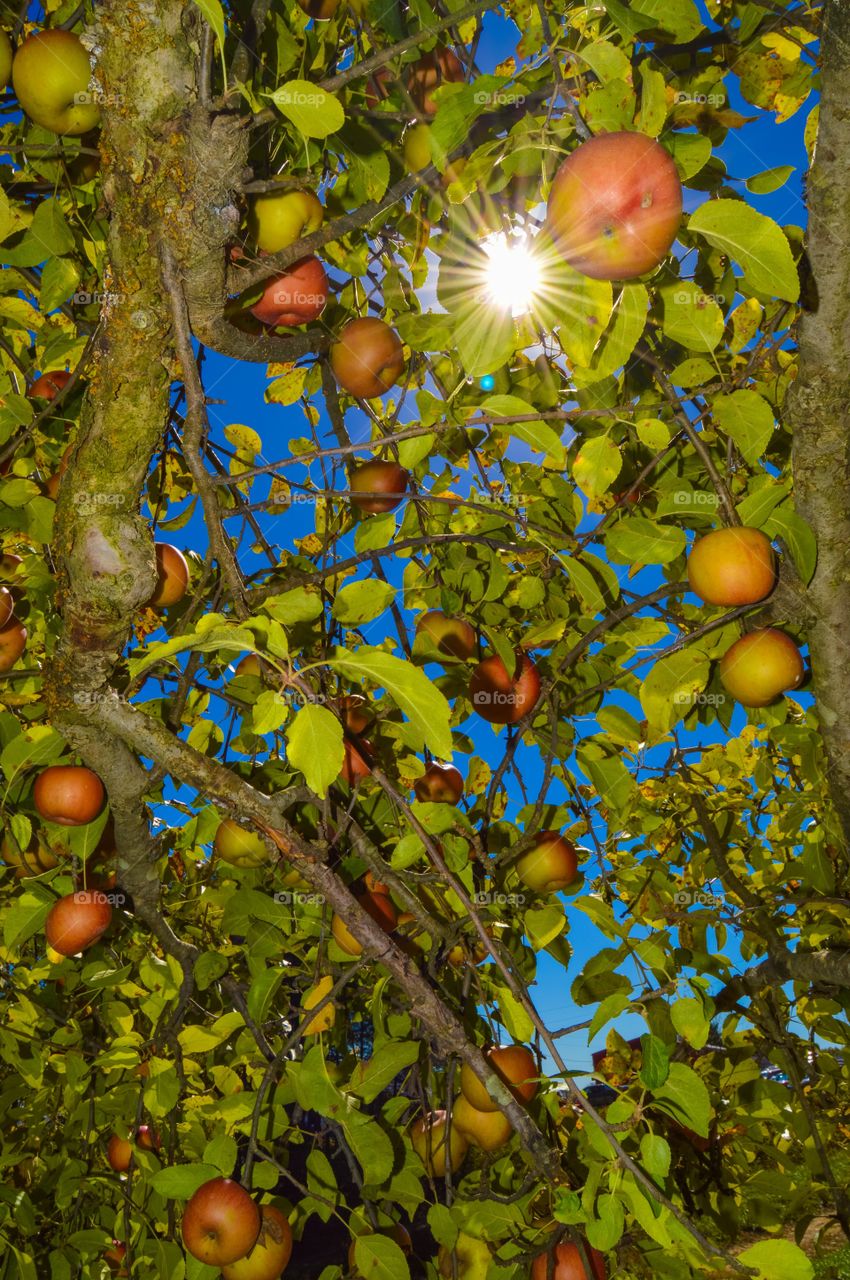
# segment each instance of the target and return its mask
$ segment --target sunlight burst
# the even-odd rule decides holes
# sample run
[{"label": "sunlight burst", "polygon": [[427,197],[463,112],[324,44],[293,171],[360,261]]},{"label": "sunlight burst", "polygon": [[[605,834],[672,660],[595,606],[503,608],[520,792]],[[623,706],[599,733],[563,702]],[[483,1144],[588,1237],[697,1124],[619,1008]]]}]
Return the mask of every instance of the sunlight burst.
[{"label": "sunlight burst", "polygon": [[483,243],[483,248],[488,260],[485,270],[486,278],[486,290],[490,298],[503,309],[509,309],[514,317],[525,314],[531,309],[542,282],[540,265],[534,253],[533,245],[525,233],[519,231],[512,234],[498,233],[489,236]]}]

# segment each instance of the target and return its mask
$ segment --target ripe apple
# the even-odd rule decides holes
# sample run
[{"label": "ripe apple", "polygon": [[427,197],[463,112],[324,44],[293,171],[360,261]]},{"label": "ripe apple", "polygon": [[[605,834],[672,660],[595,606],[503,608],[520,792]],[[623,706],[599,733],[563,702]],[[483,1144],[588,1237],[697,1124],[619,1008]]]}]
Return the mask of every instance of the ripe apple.
[{"label": "ripe apple", "polygon": [[532,709],[538,699],[541,683],[536,667],[527,655],[517,652],[517,662],[514,672],[510,673],[499,655],[492,655],[478,664],[470,678],[469,694],[474,710],[486,720],[494,724],[513,724],[520,720],[524,714]]},{"label": "ripe apple", "polygon": [[110,1137],[107,1147],[107,1160],[113,1170],[119,1172],[126,1172],[129,1167],[133,1154],[133,1146],[130,1140],[114,1134]]},{"label": "ripe apple", "polygon": [[462,83],[465,78],[464,68],[457,56],[451,49],[440,49],[423,55],[413,66],[411,70],[409,87],[411,96],[416,104],[426,116],[436,115],[437,105],[432,92],[444,83]]},{"label": "ripe apple", "polygon": [[106,1263],[111,1273],[117,1277],[127,1277],[129,1274],[124,1263],[127,1250],[125,1244],[113,1239],[111,1246],[103,1253],[103,1259]]},{"label": "ripe apple", "polygon": [[250,1195],[236,1182],[226,1177],[216,1177],[202,1184],[189,1200],[183,1213],[182,1236],[185,1247],[198,1260],[212,1266],[223,1267],[245,1257],[257,1242],[261,1225],[260,1211]]},{"label": "ripe apple", "polygon": [[[332,975],[328,974],[322,976],[317,983],[302,995],[301,1008],[304,1012],[308,1012],[326,999],[333,987],[334,981]],[[332,1001],[323,1005],[321,1009],[306,1025],[303,1030],[302,1035],[315,1035],[330,1029],[335,1024],[336,1010],[336,1005]]]},{"label": "ripe apple", "polygon": [[11,592],[6,587],[0,587],[0,631],[7,626],[12,616],[14,607],[14,601]]},{"label": "ripe apple", "polygon": [[472,940],[471,953],[467,945],[460,943],[455,944],[449,951],[446,958],[453,968],[462,968],[471,963],[477,965],[484,961],[488,957],[489,952],[479,937]]},{"label": "ripe apple", "polygon": [[[489,1246],[485,1241],[460,1232],[455,1243],[453,1250],[441,1245],[437,1257],[437,1271],[442,1280],[486,1280],[492,1256]],[[457,1259],[457,1272],[454,1271],[452,1256],[453,1251]]]},{"label": "ripe apple", "polygon": [[37,836],[33,836],[29,848],[20,850],[8,835],[4,835],[0,847],[0,858],[5,865],[16,867],[15,878],[22,879],[40,875],[58,865],[60,860],[55,851],[39,840]]},{"label": "ripe apple", "polygon": [[[539,1068],[535,1056],[527,1047],[520,1045],[490,1047],[485,1054],[489,1065],[497,1076],[505,1083],[518,1101],[525,1103],[531,1101],[538,1089]],[[484,1112],[497,1112],[501,1105],[494,1101],[468,1064],[464,1063],[461,1069],[460,1083],[462,1094],[474,1109]]]},{"label": "ripe apple", "polygon": [[[344,741],[344,757],[340,775],[349,787],[353,787],[360,781],[371,774],[372,770],[371,765],[365,756],[352,743]],[[371,754],[372,744],[363,738],[362,743],[363,748]]]},{"label": "ripe apple", "polygon": [[293,1242],[291,1227],[285,1214],[272,1205],[263,1205],[261,1209],[261,1229],[256,1243],[248,1255],[222,1268],[223,1280],[277,1280],[286,1268],[292,1252]]},{"label": "ripe apple", "polygon": [[479,1111],[461,1094],[456,1100],[452,1109],[453,1122],[471,1144],[489,1152],[495,1151],[503,1146],[510,1140],[513,1131],[511,1123],[501,1111]]},{"label": "ripe apple", "polygon": [[747,634],[733,644],[721,658],[719,666],[720,679],[728,693],[746,707],[761,707],[769,705],[781,694],[795,689],[803,680],[805,673],[804,662],[797,646],[784,632],[774,628],[763,628]]},{"label": "ripe apple", "polygon": [[270,853],[260,835],[241,826],[233,820],[227,818],[219,824],[214,839],[214,851],[222,860],[237,867],[246,868],[254,868],[262,865],[270,860]]},{"label": "ripe apple", "polygon": [[309,256],[299,260],[284,272],[268,281],[260,298],[250,309],[252,315],[263,324],[273,327],[293,327],[311,322],[319,316],[326,305],[329,286],[325,270],[318,258]]},{"label": "ripe apple", "polygon": [[408,489],[409,473],[397,463],[389,461],[372,460],[358,465],[352,469],[349,482],[352,505],[369,514],[389,512],[398,507]]},{"label": "ripe apple", "polygon": [[572,267],[593,279],[628,280],[655,269],[667,254],[675,238],[682,216],[682,189],[674,161],[660,143],[640,132],[616,132],[598,135],[579,145],[560,167],[554,179],[548,201],[546,226],[559,252]]},{"label": "ripe apple", "polygon": [[302,11],[315,21],[326,21],[333,17],[339,5],[339,0],[296,0]]},{"label": "ripe apple", "polygon": [[5,553],[0,556],[0,579],[7,581],[16,578],[19,569],[23,562],[22,557],[12,553]]},{"label": "ripe apple", "polygon": [[401,950],[411,958],[418,961],[422,958],[426,935],[414,915],[410,912],[404,911],[399,914],[394,939]]},{"label": "ripe apple", "polygon": [[463,660],[469,659],[476,650],[476,633],[470,625],[462,619],[448,616],[440,610],[430,610],[418,619],[416,625],[416,634],[424,634],[441,653]]},{"label": "ripe apple", "polygon": [[66,826],[81,826],[93,821],[101,811],[106,796],[101,779],[91,770],[83,766],[54,765],[47,768],[37,778],[34,789],[34,802],[39,815],[46,820]]},{"label": "ripe apple", "polygon": [[575,847],[558,832],[551,830],[540,833],[531,848],[521,855],[516,864],[516,870],[523,884],[534,892],[548,894],[562,890],[574,881],[577,873],[578,861]]},{"label": "ripe apple", "polygon": [[67,470],[73,450],[73,444],[67,446],[63,452],[56,470],[46,480],[44,486],[47,496],[56,501],[61,481]]},{"label": "ripe apple", "polygon": [[[468,1149],[468,1141],[453,1124],[449,1132],[447,1111],[438,1110],[417,1118],[411,1126],[409,1132],[410,1139],[414,1149],[421,1159],[426,1170],[431,1177],[444,1177],[448,1163],[453,1173],[458,1170],[464,1159]],[[446,1134],[450,1133],[448,1146],[446,1140]]]},{"label": "ripe apple", "polygon": [[766,598],[774,588],[776,576],[775,557],[768,537],[758,529],[747,527],[730,527],[715,530],[695,541],[687,561],[688,580],[692,591],[706,603],[731,607],[756,603]]},{"label": "ripe apple", "polygon": [[386,99],[389,95],[391,82],[394,78],[392,73],[388,67],[384,66],[377,70],[367,83],[364,96],[366,106],[371,109],[377,106],[378,102]]},{"label": "ripe apple", "polygon": [[32,383],[27,392],[28,399],[39,398],[51,402],[67,384],[73,375],[68,371],[58,370],[43,374]]},{"label": "ripe apple", "polygon": [[463,794],[463,777],[455,767],[434,761],[427,768],[424,774],[414,783],[414,790],[418,800],[451,804],[457,806]]},{"label": "ripe apple", "polygon": [[606,1270],[604,1256],[598,1251],[585,1244],[584,1249],[590,1268],[588,1273],[582,1252],[577,1245],[568,1240],[556,1244],[551,1254],[552,1266],[550,1271],[550,1250],[540,1254],[533,1261],[531,1272],[531,1280],[606,1280]]},{"label": "ripe apple", "polygon": [[5,89],[10,80],[13,57],[13,48],[8,33],[4,30],[0,29],[0,89]]},{"label": "ripe apple", "polygon": [[265,253],[276,253],[288,247],[306,235],[313,233],[321,227],[324,219],[324,209],[314,192],[307,190],[290,190],[282,192],[269,192],[257,196],[252,200],[248,221],[248,229],[258,248]]},{"label": "ripe apple", "polygon": [[186,593],[189,583],[189,568],[187,560],[177,548],[169,544],[155,543],[155,552],[158,576],[156,588],[148,603],[149,608],[158,609],[172,606],[180,601]]},{"label": "ripe apple", "polygon": [[403,345],[394,330],[380,319],[365,317],[349,321],[330,350],[331,367],[340,386],[354,396],[367,399],[382,395],[397,382],[404,367]]},{"label": "ripe apple", "polygon": [[348,1269],[352,1276],[360,1280],[369,1280],[373,1277],[377,1280],[381,1273],[385,1273],[385,1269],[382,1264],[378,1263],[362,1272],[356,1266],[356,1240],[364,1236],[379,1235],[386,1236],[395,1241],[406,1256],[412,1252],[412,1242],[409,1232],[402,1224],[396,1224],[391,1228],[381,1229],[376,1232],[365,1232],[351,1240],[348,1252]]},{"label": "ripe apple", "polygon": [[[386,933],[391,933],[397,927],[398,913],[391,899],[386,894],[367,892],[356,898],[359,904]],[[363,948],[358,939],[352,934],[347,925],[338,914],[334,913],[331,926],[332,934],[342,950],[353,956],[362,955]]]},{"label": "ripe apple", "polygon": [[80,136],[99,124],[100,112],[89,91],[91,72],[89,54],[75,34],[59,29],[51,29],[31,34],[19,47],[14,57],[12,69],[13,86],[21,108],[33,122],[58,134]]},{"label": "ripe apple", "polygon": [[160,1150],[162,1143],[160,1135],[148,1125],[144,1124],[137,1128],[135,1138],[136,1144],[142,1149],[151,1151],[156,1150]]},{"label": "ripe apple", "polygon": [[73,956],[96,943],[110,925],[112,917],[112,908],[106,895],[98,890],[81,890],[57,900],[51,908],[45,922],[45,935],[49,948],[63,956]]}]

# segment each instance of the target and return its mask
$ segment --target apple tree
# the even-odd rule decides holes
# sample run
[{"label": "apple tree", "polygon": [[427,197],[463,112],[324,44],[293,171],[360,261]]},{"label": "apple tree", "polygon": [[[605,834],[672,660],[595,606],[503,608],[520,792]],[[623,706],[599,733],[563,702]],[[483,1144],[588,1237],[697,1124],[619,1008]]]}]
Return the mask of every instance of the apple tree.
[{"label": "apple tree", "polygon": [[[375,0],[102,2],[21,10],[0,43],[4,82],[0,376],[0,772],[3,782],[0,1276],[34,1280],[105,1276],[450,1278],[750,1275],[808,1280],[813,1231],[847,1233],[847,865],[850,834],[850,391],[847,362],[850,29],[844,5],[729,0],[382,2]],[[806,203],[779,220],[761,210],[805,167]],[[762,162],[766,126],[789,157],[799,165]]]}]

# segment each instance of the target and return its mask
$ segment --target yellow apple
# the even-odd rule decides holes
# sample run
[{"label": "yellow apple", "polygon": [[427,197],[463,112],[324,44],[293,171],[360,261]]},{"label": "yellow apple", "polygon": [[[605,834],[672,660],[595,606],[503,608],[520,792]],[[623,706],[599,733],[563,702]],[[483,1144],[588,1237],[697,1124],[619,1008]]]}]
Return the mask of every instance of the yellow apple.
[{"label": "yellow apple", "polygon": [[[301,1008],[306,1012],[314,1008],[328,996],[334,984],[333,976],[329,975],[323,975],[316,985],[304,993],[301,1002]],[[335,1021],[335,1006],[333,1002],[329,1002],[311,1019],[303,1031],[303,1035],[314,1035],[331,1028]]]},{"label": "yellow apple", "polygon": [[79,136],[96,127],[100,119],[100,111],[89,89],[91,74],[89,55],[77,36],[61,29],[51,29],[31,34],[19,47],[14,57],[12,69],[13,86],[22,110],[33,122],[58,134]]},{"label": "yellow apple", "polygon": [[453,1173],[459,1169],[468,1149],[468,1139],[452,1124],[448,1146],[446,1142],[447,1124],[447,1112],[439,1110],[420,1117],[414,1122],[409,1131],[410,1139],[414,1149],[431,1177],[444,1177],[449,1163]]},{"label": "yellow apple", "polygon": [[11,73],[13,57],[13,51],[11,42],[8,33],[4,30],[0,30],[0,89],[4,88],[8,85]]},{"label": "yellow apple", "polygon": [[[460,1232],[454,1246],[454,1252],[457,1258],[457,1280],[486,1280],[492,1255],[486,1242]],[[443,1280],[452,1280],[455,1274],[452,1261],[452,1250],[441,1245],[437,1257],[438,1273]]]},{"label": "yellow apple", "polygon": [[291,190],[283,192],[270,192],[255,197],[251,206],[248,222],[249,231],[259,249],[269,253],[276,253],[288,247],[303,237],[319,229],[324,219],[324,208],[314,193],[308,190]]},{"label": "yellow apple", "polygon": [[432,163],[431,140],[431,127],[423,122],[408,128],[404,135],[403,152],[404,163],[409,173],[413,174],[422,170]]},{"label": "yellow apple", "polygon": [[225,819],[219,825],[214,840],[214,852],[224,861],[237,867],[248,868],[258,867],[269,861],[270,854],[262,838],[255,832],[245,829],[233,820]]},{"label": "yellow apple", "polygon": [[462,1093],[456,1100],[452,1109],[453,1123],[470,1143],[485,1151],[492,1152],[504,1146],[511,1138],[513,1131],[511,1123],[501,1111],[480,1111],[472,1106]]}]

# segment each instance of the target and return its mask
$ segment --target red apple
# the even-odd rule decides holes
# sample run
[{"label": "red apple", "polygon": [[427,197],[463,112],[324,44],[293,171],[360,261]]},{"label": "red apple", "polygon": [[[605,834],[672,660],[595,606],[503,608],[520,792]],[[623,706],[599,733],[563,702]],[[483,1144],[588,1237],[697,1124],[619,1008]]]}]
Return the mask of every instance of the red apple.
[{"label": "red apple", "polygon": [[292,1231],[287,1217],[278,1209],[271,1205],[264,1205],[261,1209],[262,1220],[260,1234],[255,1245],[248,1255],[222,1268],[223,1280],[276,1280],[285,1270],[291,1255],[293,1244]]},{"label": "red apple", "polygon": [[531,1280],[606,1280],[607,1273],[603,1254],[586,1244],[583,1249],[589,1264],[589,1271],[586,1266],[582,1251],[571,1240],[556,1244],[553,1251],[539,1254],[534,1260],[531,1271]]},{"label": "red apple", "polygon": [[260,1211],[250,1195],[236,1182],[228,1178],[217,1177],[205,1182],[192,1196],[185,1207],[182,1223],[182,1236],[185,1247],[198,1260],[212,1266],[223,1267],[245,1257],[257,1242],[261,1225]]},{"label": "red apple", "polygon": [[125,1265],[125,1259],[127,1250],[125,1244],[114,1239],[111,1246],[103,1253],[103,1259],[107,1264],[111,1273],[117,1277],[127,1277],[129,1274]]},{"label": "red apple", "polygon": [[776,578],[775,557],[768,537],[757,528],[733,527],[715,530],[697,540],[692,547],[687,564],[688,578],[692,591],[707,603],[730,607],[758,603],[772,592]]},{"label": "red apple", "polygon": [[396,462],[373,460],[354,467],[351,472],[350,479],[351,503],[360,510],[370,514],[389,512],[398,507],[408,489],[409,473]]},{"label": "red apple", "polygon": [[425,116],[433,116],[437,110],[437,103],[433,97],[433,91],[445,83],[462,83],[465,78],[464,68],[457,56],[451,49],[440,49],[423,55],[412,67],[410,77],[410,95]]},{"label": "red apple", "polygon": [[320,315],[326,304],[329,286],[325,271],[320,261],[312,256],[301,259],[281,274],[268,282],[260,299],[250,309],[252,315],[266,325],[292,327],[311,322]]},{"label": "red apple", "polygon": [[[532,1100],[537,1091],[540,1072],[536,1057],[526,1046],[520,1045],[494,1046],[485,1052],[485,1056],[494,1073],[505,1083],[518,1101],[526,1103]],[[461,1068],[460,1081],[461,1092],[472,1107],[481,1112],[494,1112],[500,1110],[500,1104],[494,1101],[468,1064],[464,1063]]]},{"label": "red apple", "polygon": [[39,814],[43,819],[66,826],[81,826],[93,821],[101,811],[106,796],[101,779],[91,770],[83,766],[69,766],[57,765],[46,768],[37,778],[34,789],[34,803]]},{"label": "red apple", "polygon": [[187,560],[177,548],[169,544],[156,543],[155,550],[158,577],[155,590],[148,602],[149,608],[158,609],[172,606],[180,601],[186,593],[189,583],[189,568]]},{"label": "red apple", "polygon": [[39,398],[49,401],[53,401],[69,382],[72,376],[71,372],[58,370],[43,374],[32,383],[27,392],[28,398]]},{"label": "red apple", "polygon": [[457,769],[450,765],[444,765],[435,761],[430,764],[423,775],[415,781],[414,790],[418,800],[457,805],[463,794],[463,777]]},{"label": "red apple", "polygon": [[[398,913],[391,899],[383,893],[367,892],[358,896],[357,900],[359,904],[386,933],[391,933],[398,925]],[[363,946],[350,930],[344,920],[338,914],[334,913],[331,924],[332,933],[337,943],[343,951],[352,956],[361,955]]]},{"label": "red apple", "polygon": [[45,934],[48,945],[56,952],[64,956],[73,956],[96,943],[110,925],[112,917],[112,908],[107,896],[98,890],[81,890],[57,900],[51,908],[45,922]]},{"label": "red apple", "polygon": [[476,647],[476,634],[471,626],[462,619],[448,616],[440,610],[430,610],[418,619],[416,625],[416,634],[424,633],[441,653],[464,660],[472,656]]},{"label": "red apple", "polygon": [[129,1167],[133,1153],[133,1146],[129,1139],[122,1138],[114,1134],[110,1137],[107,1147],[107,1160],[113,1170],[119,1172],[126,1172]]},{"label": "red apple", "polygon": [[533,846],[521,855],[516,864],[516,869],[520,879],[528,888],[539,893],[552,893],[564,889],[574,881],[577,873],[578,861],[575,847],[558,832],[551,830],[539,833]]},{"label": "red apple", "polygon": [[379,319],[369,317],[351,320],[343,329],[338,340],[331,346],[330,357],[332,369],[340,386],[354,396],[367,399],[383,395],[398,379],[404,367],[403,345],[395,331]]},{"label": "red apple", "polygon": [[518,652],[516,668],[513,673],[509,672],[501,658],[497,655],[486,658],[475,668],[470,681],[469,694],[474,710],[486,720],[494,724],[514,724],[533,708],[539,696],[541,683],[536,667],[527,655]]},{"label": "red apple", "polygon": [[14,606],[14,601],[11,592],[6,587],[0,587],[0,632],[6,627],[12,617]]},{"label": "red apple", "polygon": [[28,634],[26,629],[14,616],[0,631],[0,675],[12,669],[24,651]]},{"label": "red apple", "polygon": [[161,1150],[162,1142],[160,1135],[148,1125],[143,1124],[138,1127],[135,1138],[136,1144],[142,1149],[150,1151]]},{"label": "red apple", "polygon": [[764,707],[775,701],[781,694],[795,689],[803,680],[805,673],[804,662],[797,646],[784,632],[774,628],[763,628],[745,635],[731,646],[720,660],[719,671],[721,682],[732,697],[747,707]]},{"label": "red apple", "polygon": [[620,280],[630,279],[655,269],[666,256],[676,236],[682,216],[682,188],[674,162],[668,152],[655,140],[639,132],[616,132],[596,136],[579,145],[558,169],[549,195],[546,226],[559,252],[572,267],[593,279]]}]

